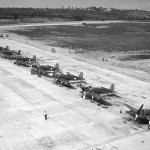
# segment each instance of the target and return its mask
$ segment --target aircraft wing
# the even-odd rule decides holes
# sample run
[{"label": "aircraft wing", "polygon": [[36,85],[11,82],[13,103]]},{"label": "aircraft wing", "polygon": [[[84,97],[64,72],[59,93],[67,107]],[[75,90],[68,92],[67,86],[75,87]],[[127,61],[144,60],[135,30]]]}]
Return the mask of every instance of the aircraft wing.
[{"label": "aircraft wing", "polygon": [[146,115],[150,115],[150,109],[143,109],[146,114]]},{"label": "aircraft wing", "polygon": [[99,94],[94,92],[90,92],[92,93],[88,93],[95,98],[94,100],[101,104],[111,106],[112,104],[106,101],[105,101],[104,97],[103,97]]},{"label": "aircraft wing", "polygon": [[124,104],[125,106],[129,108],[132,112],[136,112],[139,111],[135,108],[128,104]]},{"label": "aircraft wing", "polygon": [[69,84],[69,80],[65,79],[59,78],[60,81],[64,83]]},{"label": "aircraft wing", "polygon": [[79,83],[79,81],[77,80],[70,80],[59,78],[60,81],[65,84],[72,84]]},{"label": "aircraft wing", "polygon": [[90,95],[97,99],[103,99],[103,97],[99,94],[95,92],[90,92]]},{"label": "aircraft wing", "polygon": [[109,96],[115,93],[107,93],[105,94],[99,94],[102,96]]},{"label": "aircraft wing", "polygon": [[70,85],[71,84],[78,83],[82,82],[82,80],[69,80]]}]

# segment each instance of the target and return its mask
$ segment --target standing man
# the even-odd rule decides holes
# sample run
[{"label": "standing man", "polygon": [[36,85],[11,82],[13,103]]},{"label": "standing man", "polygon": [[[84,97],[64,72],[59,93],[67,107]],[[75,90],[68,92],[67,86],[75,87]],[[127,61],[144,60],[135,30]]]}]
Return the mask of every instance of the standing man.
[{"label": "standing man", "polygon": [[45,120],[47,120],[47,114],[46,110],[44,114]]}]

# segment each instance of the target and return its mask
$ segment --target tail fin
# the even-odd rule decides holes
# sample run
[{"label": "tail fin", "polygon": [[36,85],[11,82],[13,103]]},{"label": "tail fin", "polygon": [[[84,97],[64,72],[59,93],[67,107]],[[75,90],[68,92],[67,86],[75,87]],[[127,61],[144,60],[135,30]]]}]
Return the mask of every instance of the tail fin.
[{"label": "tail fin", "polygon": [[33,58],[34,61],[36,61],[36,55],[34,55]]},{"label": "tail fin", "polygon": [[10,50],[8,44],[5,49],[8,50]]},{"label": "tail fin", "polygon": [[18,53],[19,56],[21,54],[21,50],[19,50]]},{"label": "tail fin", "polygon": [[111,84],[110,89],[112,91],[114,91],[114,84]]},{"label": "tail fin", "polygon": [[56,63],[55,68],[56,69],[58,70],[59,69],[59,65],[60,64]]},{"label": "tail fin", "polygon": [[79,75],[80,78],[83,79],[83,72],[80,72]]}]

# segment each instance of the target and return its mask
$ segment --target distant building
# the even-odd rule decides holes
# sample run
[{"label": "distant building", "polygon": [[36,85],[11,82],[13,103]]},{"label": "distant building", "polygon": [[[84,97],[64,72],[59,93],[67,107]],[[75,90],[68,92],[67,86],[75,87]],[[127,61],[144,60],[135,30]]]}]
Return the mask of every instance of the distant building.
[{"label": "distant building", "polygon": [[105,8],[104,11],[107,12],[111,12],[111,8]]},{"label": "distant building", "polygon": [[94,7],[89,7],[87,8],[86,9],[86,10],[93,11],[94,11],[98,8]]}]

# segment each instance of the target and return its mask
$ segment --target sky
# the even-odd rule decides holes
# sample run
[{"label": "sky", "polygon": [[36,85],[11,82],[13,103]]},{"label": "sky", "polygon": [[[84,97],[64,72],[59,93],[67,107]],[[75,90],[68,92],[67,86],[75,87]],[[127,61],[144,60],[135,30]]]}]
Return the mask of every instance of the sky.
[{"label": "sky", "polygon": [[66,8],[70,6],[71,7],[83,7],[83,8],[91,6],[102,7],[111,7],[115,8],[130,9],[139,9],[150,10],[150,0],[0,0],[0,7],[26,7],[43,8],[47,8],[45,7],[52,8],[61,8],[63,5],[65,9]]}]

